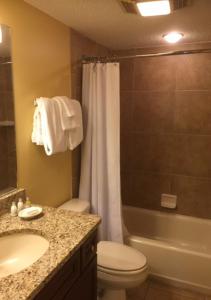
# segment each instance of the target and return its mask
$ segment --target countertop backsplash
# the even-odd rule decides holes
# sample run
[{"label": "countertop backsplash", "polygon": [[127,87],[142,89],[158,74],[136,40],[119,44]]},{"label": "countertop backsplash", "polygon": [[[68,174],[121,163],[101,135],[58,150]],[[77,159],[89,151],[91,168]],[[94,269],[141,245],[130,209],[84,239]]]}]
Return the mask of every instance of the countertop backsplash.
[{"label": "countertop backsplash", "polygon": [[9,211],[7,210],[11,208],[10,207],[13,201],[15,201],[17,202],[20,197],[24,200],[25,200],[25,189],[21,188],[17,188],[15,189],[0,195],[0,215],[2,212]]}]

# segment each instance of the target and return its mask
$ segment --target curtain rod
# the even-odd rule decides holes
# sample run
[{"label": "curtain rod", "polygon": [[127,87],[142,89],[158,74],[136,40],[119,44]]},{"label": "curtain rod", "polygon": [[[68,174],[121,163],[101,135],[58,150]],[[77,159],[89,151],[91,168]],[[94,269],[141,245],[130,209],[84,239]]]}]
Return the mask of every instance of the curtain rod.
[{"label": "curtain rod", "polygon": [[173,51],[154,53],[139,54],[120,56],[116,55],[110,56],[101,56],[97,57],[93,56],[93,57],[86,56],[82,56],[82,63],[101,62],[117,61],[122,59],[139,58],[152,57],[156,57],[165,56],[190,54],[207,53],[211,53],[211,48],[206,48],[208,49],[203,49],[187,50],[183,50]]}]

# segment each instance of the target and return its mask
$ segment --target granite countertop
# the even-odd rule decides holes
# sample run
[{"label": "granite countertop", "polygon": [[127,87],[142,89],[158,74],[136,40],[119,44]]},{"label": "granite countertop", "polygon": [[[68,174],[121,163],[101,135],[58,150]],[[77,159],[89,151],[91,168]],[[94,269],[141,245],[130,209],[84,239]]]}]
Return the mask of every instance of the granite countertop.
[{"label": "granite countertop", "polygon": [[12,217],[7,213],[1,214],[0,219],[0,238],[3,234],[22,232],[29,232],[41,235],[49,241],[49,248],[41,258],[29,267],[15,274],[0,278],[0,300],[6,300],[10,299],[15,300],[27,300],[32,299],[45,284],[56,272],[72,255],[80,246],[85,239],[95,230],[100,222],[100,217],[93,215],[82,215],[80,214],[53,208],[44,208],[44,215],[40,218],[29,221],[24,221],[17,217]]}]

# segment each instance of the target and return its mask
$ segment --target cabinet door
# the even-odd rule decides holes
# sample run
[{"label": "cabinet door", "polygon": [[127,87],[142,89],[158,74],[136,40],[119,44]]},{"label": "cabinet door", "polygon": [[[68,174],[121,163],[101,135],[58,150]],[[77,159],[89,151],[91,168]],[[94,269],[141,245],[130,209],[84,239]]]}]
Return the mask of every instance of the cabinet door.
[{"label": "cabinet door", "polygon": [[96,255],[94,258],[87,267],[83,274],[69,292],[64,299],[65,300],[97,300],[97,264]]},{"label": "cabinet door", "polygon": [[60,300],[64,299],[64,297],[74,284],[80,276],[80,251],[77,251],[64,265],[53,277],[44,287],[35,298],[32,299],[36,300]]}]

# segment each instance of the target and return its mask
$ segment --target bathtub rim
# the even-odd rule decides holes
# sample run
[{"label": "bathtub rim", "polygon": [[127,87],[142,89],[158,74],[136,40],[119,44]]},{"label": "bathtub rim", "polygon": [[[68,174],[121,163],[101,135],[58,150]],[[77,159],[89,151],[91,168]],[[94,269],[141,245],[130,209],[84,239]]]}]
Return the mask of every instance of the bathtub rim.
[{"label": "bathtub rim", "polygon": [[143,241],[147,241],[148,244],[154,246],[155,243],[157,245],[155,246],[161,248],[165,247],[165,249],[173,250],[180,253],[184,253],[202,257],[206,258],[211,259],[211,254],[204,253],[202,252],[189,249],[183,247],[179,247],[178,244],[172,245],[174,244],[168,244],[167,242],[154,239],[141,236],[141,237],[135,234],[131,234],[129,231],[129,233],[125,238],[126,242],[129,239],[133,239],[133,241],[138,242],[139,238],[140,239]]},{"label": "bathtub rim", "polygon": [[126,209],[131,211],[136,210],[142,211],[147,214],[149,215],[164,216],[168,218],[173,217],[179,220],[191,220],[201,224],[207,224],[211,225],[211,219],[205,218],[201,218],[193,216],[179,214],[173,211],[168,211],[170,212],[156,210],[143,208],[138,207],[134,206],[126,205],[122,205],[123,212]]}]

